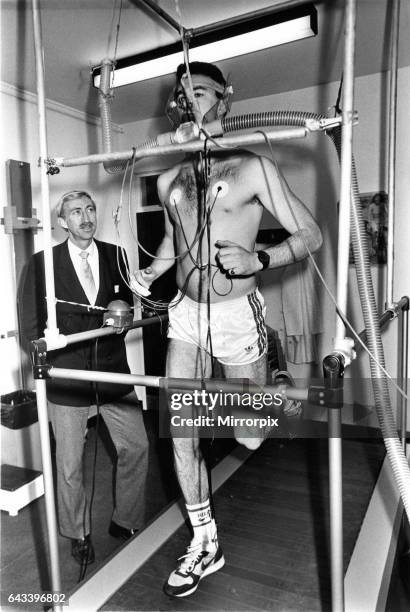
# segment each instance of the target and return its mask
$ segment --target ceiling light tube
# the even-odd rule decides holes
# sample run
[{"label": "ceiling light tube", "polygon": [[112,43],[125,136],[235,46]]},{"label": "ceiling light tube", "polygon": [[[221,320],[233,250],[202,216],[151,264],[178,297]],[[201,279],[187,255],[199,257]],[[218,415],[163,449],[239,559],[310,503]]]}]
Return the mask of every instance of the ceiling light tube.
[{"label": "ceiling light tube", "polygon": [[[190,61],[201,61],[214,62],[243,55],[275,46],[317,35],[317,12],[313,4],[309,4],[257,18],[247,17],[246,21],[217,28],[212,32],[195,36],[195,29],[193,38],[190,42]],[[182,45],[179,41],[170,45],[118,60],[116,64],[113,86],[118,87],[173,73],[178,65],[183,62]],[[97,67],[92,70],[94,86],[99,87],[101,67]]]}]

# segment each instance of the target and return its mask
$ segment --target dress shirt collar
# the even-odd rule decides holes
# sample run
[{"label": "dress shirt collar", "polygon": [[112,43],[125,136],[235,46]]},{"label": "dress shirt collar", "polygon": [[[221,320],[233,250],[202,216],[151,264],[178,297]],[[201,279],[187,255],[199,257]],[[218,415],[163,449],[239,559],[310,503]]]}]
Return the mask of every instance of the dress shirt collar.
[{"label": "dress shirt collar", "polygon": [[74,260],[82,251],[84,251],[88,252],[90,257],[93,257],[96,247],[94,240],[93,239],[89,246],[85,249],[80,248],[69,239],[68,240],[68,248],[71,256]]}]

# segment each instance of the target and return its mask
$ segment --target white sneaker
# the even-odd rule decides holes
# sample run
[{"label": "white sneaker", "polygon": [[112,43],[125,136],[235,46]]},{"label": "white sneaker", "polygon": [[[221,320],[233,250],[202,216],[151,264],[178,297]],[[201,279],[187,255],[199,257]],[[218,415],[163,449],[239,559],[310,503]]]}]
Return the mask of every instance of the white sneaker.
[{"label": "white sneaker", "polygon": [[222,551],[218,544],[216,536],[210,544],[204,544],[200,542],[191,542],[183,556],[179,558],[177,568],[170,575],[164,586],[164,592],[168,595],[175,597],[185,597],[195,592],[198,587],[200,580],[206,576],[217,571],[222,568],[225,562]]}]

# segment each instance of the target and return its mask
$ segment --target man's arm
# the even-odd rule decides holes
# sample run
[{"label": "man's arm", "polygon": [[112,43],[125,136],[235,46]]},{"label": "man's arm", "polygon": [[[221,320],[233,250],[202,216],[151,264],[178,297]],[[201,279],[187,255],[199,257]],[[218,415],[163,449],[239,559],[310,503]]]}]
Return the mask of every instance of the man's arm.
[{"label": "man's arm", "polygon": [[[298,262],[302,260],[319,249],[322,243],[322,235],[319,227],[309,211],[291,190],[276,165],[266,158],[255,156],[248,161],[246,171],[255,196],[260,202],[279,222],[291,235],[279,245],[263,249],[269,256],[269,263],[268,267],[272,269]],[[251,252],[229,241],[218,241],[217,245],[220,249],[219,254],[219,260],[225,271],[233,270],[236,275],[249,275],[264,269],[256,251]]]},{"label": "man's arm", "polygon": [[[254,159],[253,163],[256,167],[254,176],[257,181],[256,195],[262,204],[279,222],[291,235],[279,245],[270,247],[264,250],[270,255],[269,268],[275,268],[294,263],[302,260],[319,249],[322,243],[322,235],[319,227],[309,211],[297,196],[292,192],[278,167],[268,159],[262,157]],[[259,261],[258,269],[262,269],[262,265]]]},{"label": "man's arm", "polygon": [[[142,270],[138,270],[134,272],[134,276],[138,283],[148,288],[158,278],[173,266],[175,262],[174,231],[173,226],[170,220],[165,204],[163,204],[164,213],[165,229],[164,236],[156,252],[156,257],[152,262],[150,266]],[[158,192],[161,202],[165,202],[165,185],[161,175],[158,180]]]}]

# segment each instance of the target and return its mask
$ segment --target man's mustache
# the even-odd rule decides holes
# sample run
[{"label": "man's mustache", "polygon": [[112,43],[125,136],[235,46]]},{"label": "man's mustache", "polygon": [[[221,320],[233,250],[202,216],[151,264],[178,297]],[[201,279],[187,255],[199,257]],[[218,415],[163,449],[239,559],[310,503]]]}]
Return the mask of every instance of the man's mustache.
[{"label": "man's mustache", "polygon": [[83,223],[80,225],[80,229],[90,229],[94,227],[94,224],[92,223]]}]

